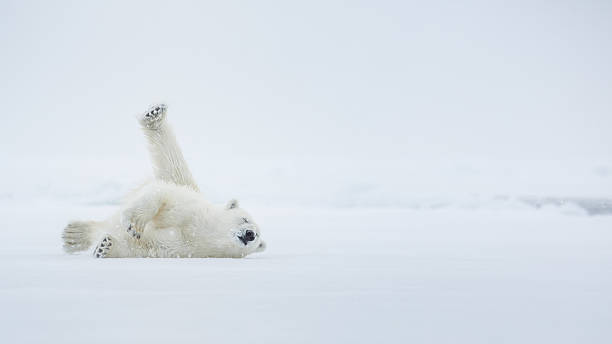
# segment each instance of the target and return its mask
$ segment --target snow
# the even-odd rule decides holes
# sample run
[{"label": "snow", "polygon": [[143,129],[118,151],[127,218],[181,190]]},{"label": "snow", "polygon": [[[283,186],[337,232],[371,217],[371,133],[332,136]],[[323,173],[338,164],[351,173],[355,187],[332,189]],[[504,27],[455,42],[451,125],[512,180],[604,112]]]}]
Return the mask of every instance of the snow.
[{"label": "snow", "polygon": [[[612,44],[612,2],[518,3],[432,1],[428,2],[262,1],[253,2],[59,1],[0,1],[0,158],[0,343],[218,342],[223,343],[612,343],[612,108]],[[207,198],[218,204],[236,197],[260,225],[269,250],[243,259],[147,259],[95,260],[88,254],[68,255],[61,252],[60,232],[70,220],[101,219],[115,211],[122,196],[152,174],[143,139],[134,117],[156,101],[169,104],[169,117],[193,174]]]},{"label": "snow", "polygon": [[565,215],[557,209],[436,209],[367,208],[335,209],[288,207],[254,208],[269,246],[268,251],[242,259],[92,259],[89,254],[69,255],[61,253],[59,235],[63,225],[76,214],[84,218],[97,218],[109,213],[114,206],[80,206],[42,202],[38,204],[3,203],[0,213],[5,230],[0,252],[0,328],[7,343],[39,343],[126,342],[130,340],[149,343],[211,341],[234,343],[246,341],[258,343],[369,342],[489,343],[493,342],[524,343],[607,343],[612,339],[610,307],[612,303],[612,216]]}]

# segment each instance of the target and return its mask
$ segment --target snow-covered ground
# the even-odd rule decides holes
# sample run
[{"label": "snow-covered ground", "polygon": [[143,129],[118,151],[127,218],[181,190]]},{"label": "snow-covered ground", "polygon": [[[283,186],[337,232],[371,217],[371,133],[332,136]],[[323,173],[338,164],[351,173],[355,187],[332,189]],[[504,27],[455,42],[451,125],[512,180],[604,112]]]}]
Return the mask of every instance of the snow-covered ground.
[{"label": "snow-covered ground", "polygon": [[607,160],[576,162],[502,162],[470,160],[436,162],[420,160],[413,166],[406,158],[373,160],[280,157],[264,159],[187,156],[204,193],[217,203],[236,196],[260,225],[269,250],[243,259],[140,259],[96,260],[88,254],[68,255],[61,251],[60,231],[72,219],[101,219],[115,211],[121,196],[151,173],[142,142],[139,154],[129,157],[66,155],[9,157],[0,180],[0,216],[3,238],[0,242],[0,329],[8,343],[146,342],[150,343],[215,341],[226,343],[373,343],[609,343],[612,339],[612,204],[608,190],[612,189],[612,174]]},{"label": "snow-covered ground", "polygon": [[61,253],[60,230],[70,218],[102,218],[115,208],[110,205],[77,205],[67,202],[4,202],[0,208],[4,240],[0,241],[0,330],[6,343],[30,343],[135,342],[312,343],[317,342],[392,343],[609,343],[612,339],[612,217],[562,213],[559,208],[416,209],[400,208],[359,208],[249,207],[260,223],[269,246],[268,251],[242,259],[93,259],[89,254],[69,255]]},{"label": "snow-covered ground", "polygon": [[[488,343],[612,344],[612,67],[612,1],[555,2],[435,1],[147,1],[8,1],[0,3],[0,343]],[[269,250],[243,259],[143,259],[95,260],[89,254],[67,255],[61,251],[60,232],[70,220],[103,218],[115,210],[122,195],[151,174],[142,134],[134,118],[154,102],[167,102],[169,117],[193,174],[207,198],[217,203],[236,197],[260,225]]]}]

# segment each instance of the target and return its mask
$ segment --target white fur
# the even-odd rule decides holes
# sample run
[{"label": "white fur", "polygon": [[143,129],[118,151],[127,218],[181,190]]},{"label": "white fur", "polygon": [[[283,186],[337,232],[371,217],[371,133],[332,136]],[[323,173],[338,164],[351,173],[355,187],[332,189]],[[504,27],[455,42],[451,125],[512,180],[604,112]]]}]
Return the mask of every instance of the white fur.
[{"label": "white fur", "polygon": [[[74,222],[68,225],[64,231],[64,249],[68,252],[82,251],[105,238],[113,243],[110,248],[101,243],[105,257],[232,257],[236,258],[265,249],[265,244],[261,239],[260,230],[248,213],[240,208],[236,200],[232,200],[225,205],[213,205],[202,197],[185,161],[170,127],[165,120],[166,114],[166,106],[156,106],[139,119],[148,141],[156,179],[143,185],[127,196],[118,213],[102,222]],[[255,239],[246,243],[240,240],[248,230],[255,232]]]}]

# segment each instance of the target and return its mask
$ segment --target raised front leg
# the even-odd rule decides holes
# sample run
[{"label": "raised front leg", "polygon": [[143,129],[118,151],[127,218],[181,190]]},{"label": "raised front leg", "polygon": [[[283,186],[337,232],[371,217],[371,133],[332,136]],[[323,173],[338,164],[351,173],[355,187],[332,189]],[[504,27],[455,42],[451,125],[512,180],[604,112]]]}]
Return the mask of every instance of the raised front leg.
[{"label": "raised front leg", "polygon": [[155,177],[158,179],[180,185],[188,186],[196,191],[200,190],[193,178],[171,127],[166,120],[167,110],[167,106],[163,104],[159,104],[151,107],[146,113],[141,116],[140,121],[142,128],[147,140]]}]

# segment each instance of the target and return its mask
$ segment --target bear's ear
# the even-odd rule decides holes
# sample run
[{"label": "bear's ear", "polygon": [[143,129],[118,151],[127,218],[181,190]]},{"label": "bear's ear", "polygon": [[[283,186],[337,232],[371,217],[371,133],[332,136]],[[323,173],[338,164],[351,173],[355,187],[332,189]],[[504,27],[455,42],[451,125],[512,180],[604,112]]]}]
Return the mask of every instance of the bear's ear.
[{"label": "bear's ear", "polygon": [[239,203],[236,199],[232,199],[227,203],[226,208],[226,209],[230,210],[231,209],[237,208],[239,207]]}]

